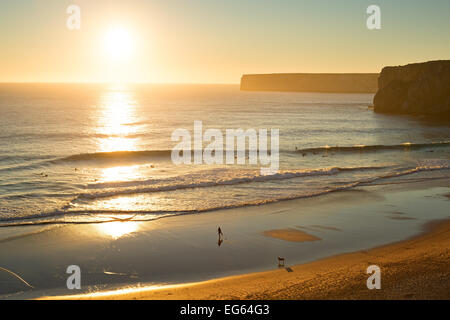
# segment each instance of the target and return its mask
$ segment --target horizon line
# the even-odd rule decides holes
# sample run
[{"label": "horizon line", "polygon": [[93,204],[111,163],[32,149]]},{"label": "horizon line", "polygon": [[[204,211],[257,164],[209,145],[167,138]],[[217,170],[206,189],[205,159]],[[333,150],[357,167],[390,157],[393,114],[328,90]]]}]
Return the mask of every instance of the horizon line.
[{"label": "horizon line", "polygon": [[150,84],[157,85],[240,85],[240,82],[234,83],[229,83],[213,82],[209,83],[197,82],[96,82],[66,81],[57,82],[55,81],[0,81],[0,85],[9,84],[86,84],[109,85],[115,85],[119,84],[132,85]]}]

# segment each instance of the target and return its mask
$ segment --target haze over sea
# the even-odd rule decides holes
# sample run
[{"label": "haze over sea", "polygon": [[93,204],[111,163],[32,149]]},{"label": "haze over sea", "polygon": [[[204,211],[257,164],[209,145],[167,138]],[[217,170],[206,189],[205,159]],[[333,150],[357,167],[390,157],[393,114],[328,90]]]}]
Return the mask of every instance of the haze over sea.
[{"label": "haze over sea", "polygon": [[[76,84],[1,84],[0,89],[0,227],[0,236],[10,236],[10,226],[113,221],[118,219],[151,220],[179,214],[214,213],[216,209],[263,204],[297,198],[316,196],[367,184],[391,183],[414,178],[416,173],[421,172],[421,180],[450,175],[450,131],[447,125],[414,118],[375,114],[368,106],[372,104],[373,94],[351,94],[240,92],[238,85],[110,85]],[[192,132],[195,119],[203,121],[203,130],[210,129],[280,129],[280,171],[275,175],[261,176],[259,168],[253,165],[174,165],[171,160],[171,150],[178,143],[170,140],[174,129],[184,128]],[[21,228],[13,228],[19,234]]]}]

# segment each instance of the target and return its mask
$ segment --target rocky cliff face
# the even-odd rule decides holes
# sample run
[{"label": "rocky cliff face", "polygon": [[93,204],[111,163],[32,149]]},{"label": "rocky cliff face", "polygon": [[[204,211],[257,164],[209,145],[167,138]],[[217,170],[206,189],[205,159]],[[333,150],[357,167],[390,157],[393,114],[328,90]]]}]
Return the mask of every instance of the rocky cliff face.
[{"label": "rocky cliff face", "polygon": [[422,63],[411,64],[403,66],[383,68],[378,80],[378,90],[374,98],[374,112],[405,114],[430,115],[444,115],[450,118],[450,60],[443,60],[441,61],[433,61]]}]

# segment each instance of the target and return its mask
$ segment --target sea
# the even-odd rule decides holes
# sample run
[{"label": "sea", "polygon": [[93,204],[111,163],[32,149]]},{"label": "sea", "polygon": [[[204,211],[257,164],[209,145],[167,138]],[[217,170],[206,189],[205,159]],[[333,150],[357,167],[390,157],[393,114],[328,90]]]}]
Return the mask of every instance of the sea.
[{"label": "sea", "polygon": [[[371,109],[373,94],[294,93],[239,91],[239,85],[127,84],[0,84],[0,239],[12,227],[16,234],[22,225],[80,224],[122,220],[149,221],[175,215],[211,214],[220,209],[254,206],[300,198],[317,197],[330,193],[378,183],[396,183],[413,179],[421,172],[420,179],[450,178],[450,127],[447,121],[416,117],[377,114]],[[175,130],[183,129],[193,133],[195,121],[202,121],[204,131],[216,128],[225,134],[227,129],[279,130],[279,171],[262,175],[261,164],[209,164],[203,163],[177,164],[172,161],[172,151],[178,143],[171,138]]]}]

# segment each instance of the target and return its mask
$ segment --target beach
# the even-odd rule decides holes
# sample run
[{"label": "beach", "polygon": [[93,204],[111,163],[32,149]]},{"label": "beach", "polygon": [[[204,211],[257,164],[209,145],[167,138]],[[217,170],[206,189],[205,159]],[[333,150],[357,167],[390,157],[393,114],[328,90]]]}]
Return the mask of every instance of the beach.
[{"label": "beach", "polygon": [[[322,259],[399,242],[418,235],[429,222],[449,219],[448,184],[450,176],[450,143],[447,123],[418,118],[377,114],[367,108],[373,98],[373,94],[247,92],[234,85],[123,85],[20,84],[0,87],[4,112],[0,136],[0,268],[0,299],[25,299],[100,294],[117,290],[135,291],[194,283],[270,271],[278,268],[278,257],[289,268],[282,271],[290,276],[296,276],[295,266],[316,262]],[[231,128],[255,129],[258,134],[266,129],[279,128],[279,162],[251,164],[243,147],[238,147],[243,163],[205,163],[177,164],[172,157],[173,148],[180,142],[171,140],[172,132],[194,132],[200,120],[202,124],[199,137],[203,139],[203,156],[209,145],[204,135],[210,128],[222,134]],[[80,290],[67,285],[72,270],[79,270]],[[14,122],[17,117],[28,118],[27,126]],[[273,164],[279,165],[278,172],[264,172]],[[50,123],[39,116],[45,111],[49,115]],[[17,91],[12,95],[6,95],[12,88]],[[219,226],[224,236],[218,236]],[[73,107],[61,108],[61,104]]]},{"label": "beach", "polygon": [[[428,224],[424,233],[411,239],[397,243],[354,253],[340,255],[307,264],[289,267],[289,271],[283,268],[278,270],[217,279],[205,282],[168,287],[132,290],[70,297],[68,299],[143,300],[165,300],[169,299],[182,300],[263,300],[286,299],[292,300],[315,299],[396,299],[439,299],[448,300],[450,296],[450,267],[448,263],[450,243],[450,220]],[[380,290],[367,290],[366,281],[368,276],[365,272],[368,266],[375,264],[381,268],[382,286]]]},{"label": "beach", "polygon": [[[176,217],[141,223],[136,227],[136,222],[115,222],[103,224],[71,225],[60,226],[0,242],[0,249],[8,261],[8,269],[13,270],[34,286],[32,290],[2,274],[0,280],[16,293],[4,294],[1,299],[69,298],[86,299],[293,299],[414,298],[446,298],[442,291],[448,290],[448,231],[448,222],[436,223],[448,219],[448,181],[444,178],[422,181],[417,177],[414,181],[365,187],[354,190],[338,192],[319,197],[295,200],[274,204]],[[69,290],[64,286],[67,278],[65,267],[73,264],[80,265],[82,272],[82,290]],[[380,266],[382,274],[382,290],[368,290],[366,268],[372,264]],[[224,233],[223,243],[218,245],[216,228],[219,222]],[[277,268],[277,255],[286,258],[286,268]]]}]

